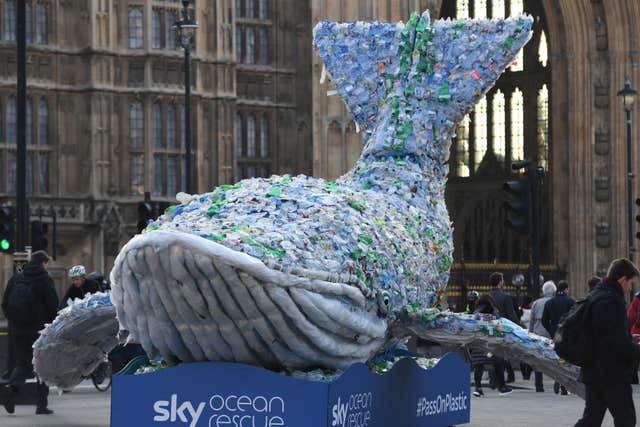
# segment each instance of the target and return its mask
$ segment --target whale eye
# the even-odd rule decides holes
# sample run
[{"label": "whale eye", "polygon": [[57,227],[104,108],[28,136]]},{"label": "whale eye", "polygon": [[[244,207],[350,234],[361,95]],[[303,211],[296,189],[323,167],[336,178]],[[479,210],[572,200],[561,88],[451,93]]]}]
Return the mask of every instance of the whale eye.
[{"label": "whale eye", "polygon": [[378,303],[380,311],[384,314],[387,314],[390,310],[391,305],[391,301],[390,294],[386,291],[381,291],[379,290],[377,295],[378,299]]}]

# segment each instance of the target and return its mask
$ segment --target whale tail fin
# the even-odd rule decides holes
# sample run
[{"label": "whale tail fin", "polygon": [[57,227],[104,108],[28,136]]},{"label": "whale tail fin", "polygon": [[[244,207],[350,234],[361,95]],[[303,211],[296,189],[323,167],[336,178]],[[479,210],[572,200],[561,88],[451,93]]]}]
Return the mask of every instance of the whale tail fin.
[{"label": "whale tail fin", "polygon": [[344,101],[358,126],[368,135],[372,132],[377,122],[378,111],[396,75],[400,62],[397,54],[404,26],[400,23],[340,23],[321,21],[314,27],[314,47],[323,61],[327,72],[336,86],[337,91]]},{"label": "whale tail fin", "polygon": [[449,145],[457,124],[494,84],[502,73],[530,38],[533,20],[530,16],[493,20],[438,20],[432,23],[427,11],[420,16],[413,14],[407,24],[367,23],[338,24],[324,21],[318,24],[314,31],[315,46],[345,103],[359,126],[365,130],[367,144],[362,156],[399,156],[424,154],[443,163],[448,156]]},{"label": "whale tail fin", "polygon": [[516,57],[518,53],[531,38],[533,21],[531,16],[524,15],[505,19],[485,20],[438,20],[433,23],[428,41],[433,48],[432,53],[414,63],[412,80],[421,79],[421,71],[426,72],[427,78],[422,77],[422,82],[431,88],[437,88],[435,95],[440,102],[447,103],[465,112],[474,106],[481,98],[496,82],[500,76]]}]

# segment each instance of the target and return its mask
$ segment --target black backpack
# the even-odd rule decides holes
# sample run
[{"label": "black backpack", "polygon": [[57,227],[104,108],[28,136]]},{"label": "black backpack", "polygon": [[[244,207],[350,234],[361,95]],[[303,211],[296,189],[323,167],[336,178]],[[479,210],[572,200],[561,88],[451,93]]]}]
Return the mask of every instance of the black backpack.
[{"label": "black backpack", "polygon": [[555,334],[553,338],[555,351],[559,357],[572,364],[584,368],[589,368],[592,362],[593,342],[591,327],[589,324],[591,309],[593,303],[597,297],[597,292],[594,291],[581,300],[576,301],[570,311],[562,317],[559,323]]},{"label": "black backpack", "polygon": [[36,300],[35,293],[31,282],[23,274],[17,275],[8,299],[7,310],[7,318],[12,322],[23,325],[32,324],[36,322],[35,310]]}]

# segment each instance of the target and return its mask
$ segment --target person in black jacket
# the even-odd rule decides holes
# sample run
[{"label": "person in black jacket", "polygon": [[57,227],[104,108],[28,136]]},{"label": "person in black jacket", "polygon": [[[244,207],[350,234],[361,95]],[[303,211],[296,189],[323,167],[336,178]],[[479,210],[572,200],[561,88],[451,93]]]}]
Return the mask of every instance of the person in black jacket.
[{"label": "person in black jacket", "polygon": [[[518,325],[520,325],[520,317],[517,313],[517,304],[513,298],[503,290],[504,286],[504,278],[502,273],[495,272],[490,275],[490,284],[492,288],[490,294],[494,300],[500,312],[502,317],[506,318]],[[506,382],[511,383],[515,381],[515,373],[509,361],[505,361],[505,368],[507,372],[507,377]]]},{"label": "person in black jacket", "polygon": [[587,326],[592,333],[593,347],[591,363],[581,369],[580,379],[586,386],[585,407],[583,417],[574,426],[579,427],[587,427],[600,426],[607,408],[611,413],[616,427],[636,426],[636,417],[631,385],[634,362],[640,359],[639,335],[630,336],[624,297],[637,284],[640,272],[632,262],[626,259],[617,259],[610,265],[607,276],[591,293],[592,298],[590,315]]},{"label": "person in black jacket", "polygon": [[572,309],[575,302],[572,298],[568,296],[568,283],[563,280],[558,283],[558,288],[555,296],[549,300],[545,304],[541,321],[546,330],[548,331],[551,337],[554,337],[556,331],[561,318]]},{"label": "person in black jacket", "polygon": [[[2,302],[2,308],[9,325],[9,337],[14,355],[14,367],[9,378],[9,384],[19,384],[33,377],[33,368],[32,364],[33,354],[32,344],[38,339],[38,331],[44,328],[45,323],[51,323],[57,314],[58,300],[53,280],[45,268],[50,259],[45,251],[36,251],[31,255],[31,259],[25,266],[22,271],[11,278],[5,291]],[[54,412],[47,408],[46,397],[43,402],[38,403],[36,414],[49,414]]]},{"label": "person in black jacket", "polygon": [[[555,296],[546,302],[541,319],[542,324],[549,333],[551,338],[553,338],[558,327],[558,325],[562,317],[571,310],[575,302],[572,298],[568,296],[568,282],[563,280],[558,283],[558,288]],[[565,387],[554,381],[554,391],[556,395],[559,391],[562,395],[567,395],[568,393]]]},{"label": "person in black jacket", "polygon": [[503,317],[519,325],[520,324],[520,320],[516,312],[516,309],[513,298],[503,290],[504,286],[504,278],[502,273],[495,272],[490,275],[490,284],[492,288],[490,294]]},{"label": "person in black jacket", "polygon": [[72,281],[71,285],[61,300],[59,309],[64,309],[67,305],[69,300],[82,299],[88,293],[95,293],[100,291],[101,287],[99,283],[86,275],[86,270],[84,266],[80,265],[76,265],[71,268],[68,274]]}]

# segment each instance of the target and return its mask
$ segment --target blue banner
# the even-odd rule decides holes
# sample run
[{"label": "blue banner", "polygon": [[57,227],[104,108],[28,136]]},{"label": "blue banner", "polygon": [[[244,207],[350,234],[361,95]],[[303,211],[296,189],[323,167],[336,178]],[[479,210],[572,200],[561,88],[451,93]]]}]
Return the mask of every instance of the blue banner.
[{"label": "blue banner", "polygon": [[116,375],[113,380],[111,418],[111,427],[145,426],[232,427],[381,427],[397,426],[410,427],[440,427],[468,423],[470,418],[470,381],[469,368],[457,354],[447,354],[433,369],[424,370],[410,359],[401,360],[385,375],[372,374],[366,366],[358,363],[333,382],[316,382],[300,380],[252,366],[226,363],[202,363],[186,364],[144,375]]}]

